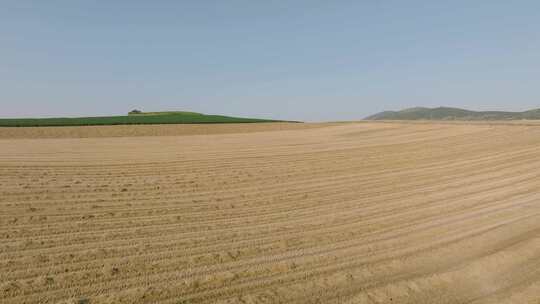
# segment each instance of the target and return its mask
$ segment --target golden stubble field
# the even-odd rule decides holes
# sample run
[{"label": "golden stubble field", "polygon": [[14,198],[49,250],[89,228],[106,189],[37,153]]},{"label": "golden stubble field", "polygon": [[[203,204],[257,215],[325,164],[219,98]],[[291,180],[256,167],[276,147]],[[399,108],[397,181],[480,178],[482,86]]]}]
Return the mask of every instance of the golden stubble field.
[{"label": "golden stubble field", "polygon": [[178,131],[182,127],[152,126],[64,129],[0,129],[0,304],[44,303],[374,303],[540,303],[540,124],[496,124],[397,123],[393,122],[290,126],[205,126],[203,131]]}]

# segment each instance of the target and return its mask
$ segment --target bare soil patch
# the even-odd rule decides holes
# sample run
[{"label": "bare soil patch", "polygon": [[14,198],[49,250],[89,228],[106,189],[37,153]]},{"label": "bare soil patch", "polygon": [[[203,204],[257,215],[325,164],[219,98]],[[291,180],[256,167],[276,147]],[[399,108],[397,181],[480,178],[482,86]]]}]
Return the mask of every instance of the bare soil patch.
[{"label": "bare soil patch", "polygon": [[0,156],[0,302],[7,304],[32,303],[447,303],[538,303],[540,288],[540,126],[491,124],[379,123],[311,124],[217,126],[213,129],[183,129],[167,126],[117,128],[90,127],[73,131],[13,129],[17,134],[1,130]]}]

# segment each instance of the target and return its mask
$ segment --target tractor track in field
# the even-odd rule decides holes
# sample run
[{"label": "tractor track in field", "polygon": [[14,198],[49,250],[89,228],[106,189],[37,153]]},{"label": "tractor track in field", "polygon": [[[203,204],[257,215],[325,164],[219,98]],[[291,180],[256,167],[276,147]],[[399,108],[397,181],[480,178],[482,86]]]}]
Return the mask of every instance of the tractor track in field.
[{"label": "tractor track in field", "polygon": [[108,127],[0,129],[0,303],[75,303],[86,298],[92,303],[406,303],[540,303],[540,123],[446,123],[364,122],[360,123],[181,126],[124,126]]}]

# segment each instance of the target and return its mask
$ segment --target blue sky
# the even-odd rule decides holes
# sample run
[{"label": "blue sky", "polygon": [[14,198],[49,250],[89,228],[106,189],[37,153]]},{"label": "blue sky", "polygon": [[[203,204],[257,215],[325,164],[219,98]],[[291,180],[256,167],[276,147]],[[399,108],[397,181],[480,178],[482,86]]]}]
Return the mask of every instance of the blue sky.
[{"label": "blue sky", "polygon": [[145,110],[190,110],[208,113],[314,121],[359,119],[378,111],[417,106],[454,106],[472,109],[519,110],[540,107],[540,1],[530,1],[234,1],[43,1],[5,0],[0,2],[0,117],[31,117],[123,114],[134,108]]}]

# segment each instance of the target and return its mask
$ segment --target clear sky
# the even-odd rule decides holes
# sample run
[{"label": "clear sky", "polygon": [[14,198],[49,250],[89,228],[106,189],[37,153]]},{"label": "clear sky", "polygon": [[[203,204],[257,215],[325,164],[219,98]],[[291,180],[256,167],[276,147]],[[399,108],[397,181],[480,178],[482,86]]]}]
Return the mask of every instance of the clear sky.
[{"label": "clear sky", "polygon": [[83,0],[47,1],[1,0],[0,5],[0,117],[107,115],[125,113],[134,108],[145,110],[190,110],[208,113],[314,121],[359,119],[378,111],[417,106],[454,106],[472,109],[521,110],[540,107],[540,1],[479,0],[475,1],[366,1],[259,1],[255,0],[237,1],[145,1]]}]

